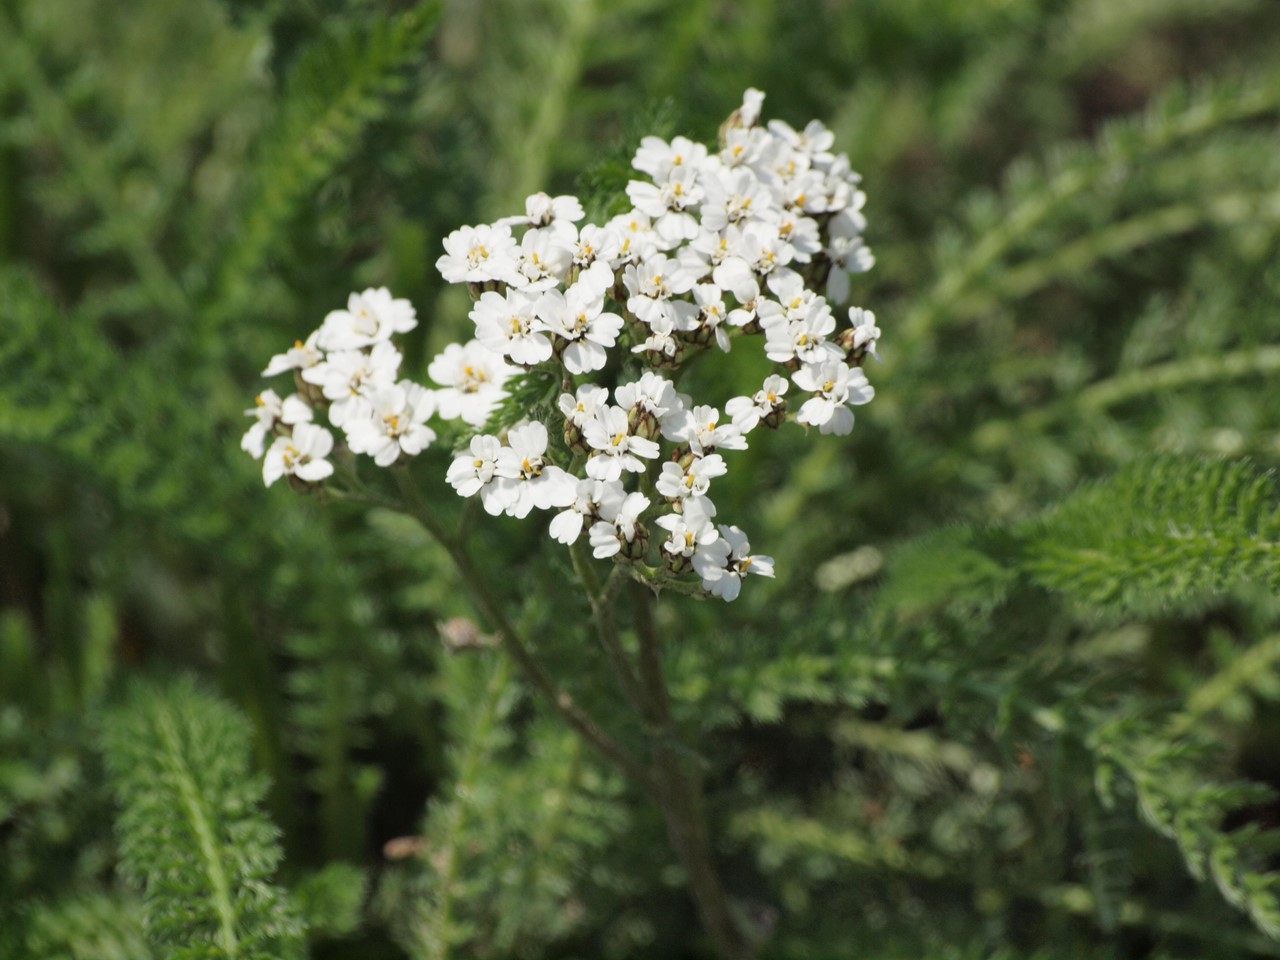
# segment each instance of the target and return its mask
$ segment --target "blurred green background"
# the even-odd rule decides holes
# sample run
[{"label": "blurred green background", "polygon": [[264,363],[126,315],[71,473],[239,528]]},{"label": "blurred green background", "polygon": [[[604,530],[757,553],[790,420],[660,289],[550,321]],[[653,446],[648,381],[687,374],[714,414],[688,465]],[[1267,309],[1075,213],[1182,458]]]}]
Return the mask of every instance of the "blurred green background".
[{"label": "blurred green background", "polygon": [[[362,287],[386,285],[419,308],[404,371],[423,380],[429,357],[468,329],[466,293],[445,289],[433,266],[448,231],[519,210],[528,192],[578,192],[595,203],[645,133],[710,139],[749,85],[766,90],[765,117],[826,121],[863,176],[875,270],[855,280],[853,302],[877,312],[886,363],[868,370],[878,394],[846,441],[785,431],[747,452],[716,500],[779,565],[777,582],[754,581],[732,607],[663,601],[681,721],[703,754],[727,883],[775,957],[1271,957],[1269,888],[1212,859],[1223,829],[1276,825],[1280,808],[1262,794],[1162,821],[1130,760],[1124,790],[1109,783],[1113,724],[1150,721],[1195,702],[1207,737],[1163,783],[1279,782],[1275,595],[1248,585],[1147,605],[1117,584],[1081,599],[1040,586],[973,589],[958,531],[1025,522],[1086,483],[1157,452],[1280,461],[1280,4],[1262,0],[468,0],[421,6],[356,0],[0,0],[0,956],[148,957],[137,889],[120,878],[117,786],[101,761],[103,720],[149,695],[217,700],[246,722],[249,767],[270,782],[262,810],[280,829],[281,870],[316,957],[709,957],[655,814],[536,705],[493,651],[443,652],[436,622],[468,611],[441,554],[405,520],[266,489],[239,442],[264,363]],[[605,717],[615,697],[595,651],[555,594],[568,560],[542,560],[544,531],[504,520],[477,525],[474,543],[559,676]],[[694,375],[723,400],[758,373],[741,350]],[[1204,677],[1233,670],[1234,686],[1206,706],[1192,695]],[[1271,840],[1243,843],[1264,878]],[[1190,852],[1181,830],[1209,838]]]}]

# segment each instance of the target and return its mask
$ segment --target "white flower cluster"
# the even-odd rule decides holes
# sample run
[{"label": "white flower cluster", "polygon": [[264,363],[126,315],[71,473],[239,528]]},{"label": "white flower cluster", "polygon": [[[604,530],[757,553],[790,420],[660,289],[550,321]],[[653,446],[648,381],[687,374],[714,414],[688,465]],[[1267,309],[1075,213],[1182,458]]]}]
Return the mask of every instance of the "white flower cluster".
[{"label": "white flower cluster", "polygon": [[[463,497],[477,496],[488,514],[527,517],[533,509],[558,511],[549,524],[553,539],[570,545],[585,533],[595,556],[643,564],[650,551],[645,518],[668,534],[657,550],[670,577],[695,573],[708,593],[732,601],[749,573],[773,576],[773,559],[751,554],[747,537],[737,526],[717,525],[710,484],[729,470],[723,453],[746,449],[751,431],[784,423],[790,387],[803,397],[792,419],[825,434],[847,435],[854,425],[852,408],[874,397],[861,363],[881,334],[870,311],[849,308],[849,325],[841,328],[830,302],[847,298],[850,274],[868,270],[874,261],[862,240],[864,195],[845,155],[832,154],[833,134],[815,120],[799,132],[779,121],[758,122],[763,94],[752,89],[722,129],[718,153],[686,139],[643,138],[632,165],[649,178],[632,180],[625,189],[633,209],[601,226],[589,224],[576,197],[528,197],[525,214],[453,232],[436,266],[447,281],[469,285],[475,339],[447,347],[428,367],[435,390],[397,379],[400,356],[389,337],[416,325],[413,307],[382,289],[353,294],[346,310],[334,311],[307,341],[272,359],[264,375],[293,371],[300,392],[282,400],[270,390],[261,395],[243,447],[263,460],[266,484],[286,474],[306,486],[329,476],[333,435],[310,421],[322,406],[350,449],[386,466],[425,450],[437,436],[425,423],[433,416],[481,429],[503,398],[511,376],[533,369],[553,370],[565,387],[557,402],[564,421],[550,424],[527,418],[498,435],[474,434],[446,471],[448,483]],[[764,355],[778,367],[756,389],[728,400],[724,410],[694,401],[659,371],[677,368],[693,352],[762,334]]]}]

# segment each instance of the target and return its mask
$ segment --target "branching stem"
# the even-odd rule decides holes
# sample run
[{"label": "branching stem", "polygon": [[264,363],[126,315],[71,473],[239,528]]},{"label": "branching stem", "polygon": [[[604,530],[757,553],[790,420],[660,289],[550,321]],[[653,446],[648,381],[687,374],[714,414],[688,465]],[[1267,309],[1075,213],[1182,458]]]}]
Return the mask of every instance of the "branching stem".
[{"label": "branching stem", "polygon": [[474,603],[497,631],[502,645],[528,680],[558,715],[599,753],[653,796],[658,786],[649,770],[609,734],[575,702],[570,694],[559,686],[536,659],[490,589],[486,578],[476,567],[465,545],[449,535],[439,520],[422,500],[407,471],[397,471],[397,478],[411,515],[447,550]]}]

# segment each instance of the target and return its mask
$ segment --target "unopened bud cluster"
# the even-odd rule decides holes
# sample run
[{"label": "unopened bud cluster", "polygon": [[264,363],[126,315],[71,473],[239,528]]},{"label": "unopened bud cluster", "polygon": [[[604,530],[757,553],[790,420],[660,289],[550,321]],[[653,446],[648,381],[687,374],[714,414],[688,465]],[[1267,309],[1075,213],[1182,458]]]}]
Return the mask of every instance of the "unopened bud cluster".
[{"label": "unopened bud cluster", "polygon": [[[429,422],[454,420],[481,431],[508,394],[511,378],[531,370],[553,370],[564,387],[557,417],[544,422],[526,416],[496,433],[474,433],[447,469],[446,480],[462,497],[477,497],[488,514],[527,517],[534,509],[554,511],[549,534],[566,545],[585,535],[595,556],[636,564],[637,575],[653,579],[696,577],[705,591],[732,601],[748,573],[774,576],[772,558],[751,554],[747,536],[736,526],[718,525],[709,489],[758,427],[777,428],[788,419],[826,434],[849,434],[857,407],[875,395],[861,365],[880,337],[873,313],[854,307],[841,325],[831,305],[847,299],[851,275],[870,269],[874,259],[862,240],[864,195],[845,155],[832,154],[833,135],[816,120],[799,132],[781,121],[758,122],[763,95],[753,89],[722,128],[718,152],[680,137],[643,139],[632,163],[647,179],[631,180],[626,191],[633,209],[600,225],[582,224],[584,209],[574,196],[532,195],[523,214],[448,235],[437,267],[446,280],[470,288],[475,337],[449,346],[427,367],[432,389],[398,377],[401,357],[391,338],[417,325],[413,306],[378,288],[351,295],[346,309],[333,311],[306,341],[273,358],[263,375],[292,372],[298,391],[282,399],[269,389],[260,395],[243,448],[262,460],[267,485],[284,475],[307,489],[330,476],[334,434],[313,421],[322,410],[347,447],[384,467],[426,450],[437,437]],[[699,351],[729,349],[742,338],[757,338],[776,371],[718,407],[678,391],[680,366]]]}]

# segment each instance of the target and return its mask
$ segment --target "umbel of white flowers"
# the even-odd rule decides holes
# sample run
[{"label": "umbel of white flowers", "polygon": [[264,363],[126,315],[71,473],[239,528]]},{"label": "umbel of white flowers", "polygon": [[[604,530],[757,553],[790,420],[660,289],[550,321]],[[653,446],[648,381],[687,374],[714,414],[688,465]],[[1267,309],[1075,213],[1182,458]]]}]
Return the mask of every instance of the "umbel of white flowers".
[{"label": "umbel of white flowers", "polygon": [[[469,286],[476,337],[445,348],[427,367],[433,388],[399,378],[401,356],[391,339],[418,324],[413,306],[382,288],[351,294],[345,309],[329,312],[318,330],[269,362],[264,376],[292,373],[298,391],[284,398],[266,389],[247,413],[255,419],[241,446],[262,462],[267,486],[283,476],[307,490],[330,478],[334,435],[314,420],[322,410],[349,450],[385,467],[425,452],[438,437],[430,422],[459,421],[468,429],[444,476],[461,497],[478,497],[487,513],[525,518],[534,511],[551,511],[550,536],[566,545],[585,535],[594,555],[699,583],[708,594],[733,601],[748,574],[774,575],[772,558],[751,553],[747,535],[736,526],[718,524],[710,489],[758,427],[777,428],[789,420],[824,434],[847,435],[855,424],[853,410],[875,395],[861,366],[880,336],[873,313],[853,306],[843,326],[831,306],[848,298],[851,275],[868,270],[875,261],[862,239],[864,194],[845,154],[832,153],[833,134],[815,120],[799,132],[781,121],[759,122],[764,93],[752,89],[722,128],[718,151],[685,139],[643,138],[632,164],[646,178],[631,180],[625,191],[634,209],[601,225],[585,224],[582,204],[572,196],[531,195],[522,214],[449,234],[436,266],[446,281]],[[664,374],[701,350],[729,351],[735,340],[757,336],[777,371],[718,408],[680,392]],[[512,377],[536,368],[553,369],[565,385],[555,423],[522,418],[495,433],[480,432],[505,398]],[[667,533],[651,545],[648,523]],[[564,445],[550,443],[551,431],[562,432]]]}]

